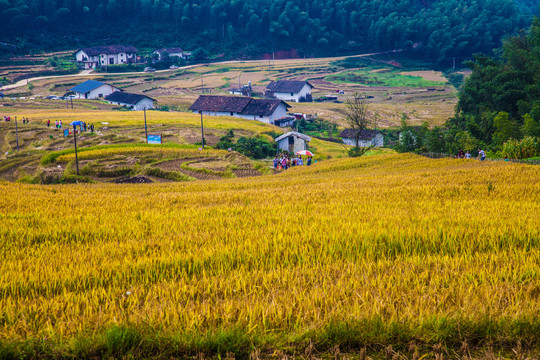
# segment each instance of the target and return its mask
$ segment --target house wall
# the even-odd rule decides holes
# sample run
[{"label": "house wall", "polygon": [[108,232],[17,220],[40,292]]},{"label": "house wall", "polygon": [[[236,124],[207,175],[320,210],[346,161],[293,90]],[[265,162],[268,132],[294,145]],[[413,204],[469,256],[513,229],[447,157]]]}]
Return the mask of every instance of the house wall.
[{"label": "house wall", "polygon": [[[373,139],[369,140],[359,140],[359,147],[370,147],[368,146],[383,147],[384,145],[384,140],[383,135],[379,133]],[[343,143],[347,145],[356,146],[356,143],[354,138],[343,138]]]},{"label": "house wall", "polygon": [[276,110],[274,112],[269,118],[269,123],[272,124],[273,124],[275,120],[282,118],[286,116],[287,116],[287,108],[284,104],[280,104]]},{"label": "house wall", "polygon": [[115,105],[122,106],[126,106],[126,107],[136,111],[141,111],[145,109],[153,109],[154,107],[153,101],[151,99],[145,98],[134,105],[120,102],[117,102],[109,101],[110,104]]},{"label": "house wall", "polygon": [[97,56],[88,56],[84,51],[80,50],[75,55],[78,62],[85,62],[85,69],[94,68],[97,66],[104,66],[111,65],[110,61],[111,57],[113,60],[112,64],[124,64],[131,63],[135,62],[135,54],[131,53],[125,53],[125,52],[114,54],[101,54]]},{"label": "house wall", "polygon": [[[120,89],[110,85],[105,84],[93,90],[88,93],[88,97],[85,97],[85,95],[86,94],[77,92],[75,95],[76,98],[83,99],[96,99],[107,96],[111,94],[116,91],[120,91]],[[101,97],[98,95],[102,95]]]},{"label": "house wall", "polygon": [[147,98],[145,98],[137,103],[134,107],[134,110],[141,111],[145,109],[152,109],[154,108],[154,104],[152,100]]},{"label": "house wall", "polygon": [[[305,140],[292,136],[293,139],[294,137],[294,144],[292,149],[292,153],[295,153],[303,150],[307,150],[307,144]],[[291,136],[285,138],[278,141],[278,149],[281,150],[291,152],[291,150],[289,147],[289,139]]]},{"label": "house wall", "polygon": [[292,96],[290,92],[286,93],[279,92],[275,92],[274,95],[277,98],[286,101],[290,101],[299,102],[301,97],[305,97],[304,98],[309,94],[311,94],[311,87],[307,84],[305,84],[301,91],[297,93],[292,93]]},{"label": "house wall", "polygon": [[[280,104],[273,114],[269,116],[263,116],[248,114],[241,114],[234,112],[232,114],[229,112],[217,112],[203,111],[203,115],[208,116],[230,116],[250,120],[254,120],[269,124],[273,124],[273,121],[283,117],[287,115],[287,109],[284,104]],[[198,113],[198,111],[194,111],[194,113]]]},{"label": "house wall", "polygon": [[[184,58],[183,52],[172,52],[174,53],[169,53],[169,57],[177,57]],[[160,52],[156,51],[154,51],[153,54],[157,54],[159,60],[162,60],[162,56]]]}]

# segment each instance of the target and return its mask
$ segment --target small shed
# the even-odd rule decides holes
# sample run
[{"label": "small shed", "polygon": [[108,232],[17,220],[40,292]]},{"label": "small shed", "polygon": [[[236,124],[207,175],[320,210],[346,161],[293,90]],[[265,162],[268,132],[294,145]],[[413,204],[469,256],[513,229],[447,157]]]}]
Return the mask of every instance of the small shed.
[{"label": "small shed", "polygon": [[[378,147],[384,147],[384,140],[383,136],[381,132],[377,130],[362,130],[360,134],[358,146],[361,147],[367,147],[371,146]],[[356,130],[350,129],[344,129],[340,135],[343,140],[343,143],[347,145],[356,146],[356,139],[355,141]]]},{"label": "small shed", "polygon": [[292,154],[296,153],[296,152],[304,150],[308,150],[308,144],[312,138],[304,134],[298,132],[292,131],[277,137],[275,140],[277,142],[279,150],[287,151]]}]

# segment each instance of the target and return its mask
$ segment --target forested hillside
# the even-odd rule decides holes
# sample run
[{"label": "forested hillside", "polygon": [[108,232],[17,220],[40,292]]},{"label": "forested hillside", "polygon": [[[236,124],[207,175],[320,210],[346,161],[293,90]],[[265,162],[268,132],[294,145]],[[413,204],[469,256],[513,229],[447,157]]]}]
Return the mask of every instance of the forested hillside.
[{"label": "forested hillside", "polygon": [[467,57],[476,52],[488,52],[499,46],[502,38],[517,31],[530,23],[531,14],[539,12],[537,2],[529,0],[278,0],[271,1],[263,0],[242,1],[237,0],[0,0],[0,53],[66,49],[101,44],[129,43],[141,48],[178,45],[193,50],[201,49],[197,55],[224,53],[225,58],[241,55],[256,56],[276,50],[295,48],[302,55],[328,55],[381,50],[408,49],[410,56],[437,60],[447,57]]},{"label": "forested hillside", "polygon": [[540,18],[535,18],[529,32],[507,39],[504,44],[501,59],[491,58],[484,56],[476,56],[474,61],[469,64],[473,72],[460,91],[456,115],[449,124],[466,131],[469,137],[476,139],[482,144],[491,146],[495,149],[500,149],[503,144],[511,139],[519,139],[526,137],[540,138]]}]

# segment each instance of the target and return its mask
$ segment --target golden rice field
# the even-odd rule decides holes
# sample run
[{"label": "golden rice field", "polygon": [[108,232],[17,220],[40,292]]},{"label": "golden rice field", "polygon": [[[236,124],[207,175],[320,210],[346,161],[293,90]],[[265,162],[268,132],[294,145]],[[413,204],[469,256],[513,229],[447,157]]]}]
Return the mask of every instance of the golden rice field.
[{"label": "golden rice field", "polygon": [[293,169],[277,175],[217,181],[139,185],[100,184],[39,186],[0,182],[0,358],[110,358],[164,358],[194,357],[279,358],[291,357],[419,359],[468,358],[538,358],[540,349],[540,167],[520,164],[446,159],[433,160],[413,155],[386,154],[357,159],[336,159]]}]

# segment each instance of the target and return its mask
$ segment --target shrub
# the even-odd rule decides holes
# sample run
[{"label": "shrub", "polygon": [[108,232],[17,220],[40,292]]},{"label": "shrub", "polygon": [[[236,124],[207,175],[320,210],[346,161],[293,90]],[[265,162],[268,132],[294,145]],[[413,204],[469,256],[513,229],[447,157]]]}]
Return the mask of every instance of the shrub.
[{"label": "shrub", "polygon": [[526,137],[521,140],[510,140],[503,144],[502,155],[509,158],[514,159],[523,159],[535,157],[540,155],[540,140],[537,138],[530,137]]}]

